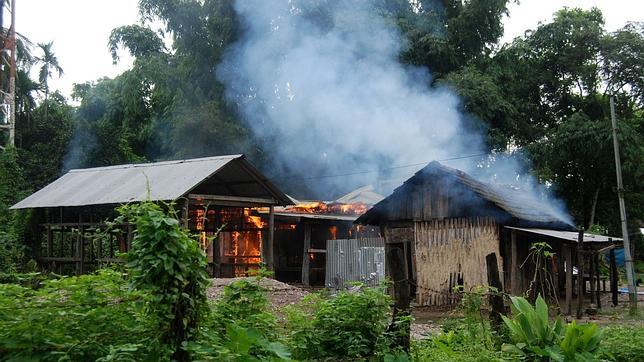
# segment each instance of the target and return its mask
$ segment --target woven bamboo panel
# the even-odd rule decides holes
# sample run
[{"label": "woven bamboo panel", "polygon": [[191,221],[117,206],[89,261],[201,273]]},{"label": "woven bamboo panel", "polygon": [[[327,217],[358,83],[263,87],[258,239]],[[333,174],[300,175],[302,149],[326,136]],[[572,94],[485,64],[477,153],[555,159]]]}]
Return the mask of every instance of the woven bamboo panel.
[{"label": "woven bamboo panel", "polygon": [[[453,287],[460,284],[464,285],[465,291],[476,285],[487,285],[487,274],[485,256],[493,251],[499,256],[499,237],[497,225],[492,218],[457,218],[419,222],[415,223],[415,254],[417,293],[417,304],[427,306],[441,306],[454,304],[458,301],[453,291]],[[499,269],[503,270],[501,257],[499,257]]]}]

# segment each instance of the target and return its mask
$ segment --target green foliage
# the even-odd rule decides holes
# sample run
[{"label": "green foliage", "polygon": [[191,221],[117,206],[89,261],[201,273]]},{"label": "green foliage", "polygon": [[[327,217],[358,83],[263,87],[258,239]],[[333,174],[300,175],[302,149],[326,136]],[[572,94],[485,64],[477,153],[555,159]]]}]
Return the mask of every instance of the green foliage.
[{"label": "green foliage", "polygon": [[578,326],[574,320],[566,326],[563,338],[560,345],[565,361],[593,360],[602,338],[602,334],[597,325],[592,323],[579,325]]},{"label": "green foliage", "polygon": [[15,148],[10,148],[0,152],[0,273],[11,273],[19,270],[24,258],[25,246],[21,243],[25,230],[24,211],[20,212],[8,209],[24,195],[24,181],[22,169],[18,163],[18,155]]},{"label": "green foliage", "polygon": [[132,250],[127,254],[128,266],[131,273],[131,284],[134,288],[147,292],[151,300],[147,307],[148,313],[158,321],[158,329],[162,335],[161,339],[174,353],[174,358],[186,361],[188,357],[182,348],[182,344],[195,338],[197,327],[206,310],[206,289],[209,284],[206,269],[206,258],[197,241],[179,226],[179,222],[170,205],[170,215],[158,205],[151,202],[144,202],[139,204],[124,205],[118,208],[121,218],[133,223],[136,227],[132,243]]},{"label": "green foliage", "polygon": [[131,356],[139,361],[146,357],[159,358],[163,357],[163,349],[158,345],[154,327],[155,321],[143,312],[147,301],[144,294],[128,287],[127,281],[122,274],[112,270],[101,270],[95,274],[82,276],[56,279],[34,279],[33,274],[28,280],[39,280],[38,283],[25,286],[14,284],[0,284],[0,354],[4,360],[35,360],[48,361],[71,360],[94,360],[104,355],[128,348]]},{"label": "green foliage", "polygon": [[511,297],[512,303],[513,318],[502,317],[509,330],[512,340],[512,344],[503,344],[503,351],[517,355],[523,358],[541,360],[568,361],[593,360],[602,337],[598,327],[594,324],[577,325],[574,321],[564,327],[559,317],[555,318],[554,323],[550,323],[548,313],[548,307],[543,298],[539,296],[534,307],[525,299],[520,297]]},{"label": "green foliage", "polygon": [[411,348],[411,357],[412,361],[457,361],[461,362],[478,361],[495,361],[512,360],[512,357],[501,351],[488,347],[481,339],[471,335],[469,327],[462,321],[452,322],[450,327],[446,328],[437,334],[428,338],[417,341],[412,341]]},{"label": "green foliage", "polygon": [[291,351],[296,359],[348,358],[352,359],[379,356],[383,357],[388,351],[390,336],[386,332],[391,311],[389,295],[385,294],[383,288],[361,288],[359,292],[341,291],[334,295],[328,297],[318,294],[306,297],[301,307],[292,307],[288,309],[287,314]]},{"label": "green foliage", "polygon": [[525,298],[517,297],[511,297],[512,305],[512,319],[502,315],[503,320],[508,328],[512,339],[513,344],[507,344],[503,346],[505,351],[522,355],[528,355],[540,357],[546,357],[553,353],[552,346],[556,346],[563,331],[563,324],[558,316],[551,325],[549,321],[548,307],[544,299],[538,295],[534,308]]},{"label": "green foliage", "polygon": [[603,359],[613,361],[635,361],[641,358],[644,354],[644,327],[640,326],[616,325],[603,328],[603,337],[599,351],[598,356]]},{"label": "green foliage", "polygon": [[191,353],[193,358],[203,360],[289,360],[291,355],[278,332],[276,319],[268,310],[268,303],[265,296],[265,290],[258,284],[262,277],[258,277],[253,280],[239,280],[225,286],[223,296],[216,302],[212,306],[211,312],[204,322],[197,340],[188,344],[187,348]]}]

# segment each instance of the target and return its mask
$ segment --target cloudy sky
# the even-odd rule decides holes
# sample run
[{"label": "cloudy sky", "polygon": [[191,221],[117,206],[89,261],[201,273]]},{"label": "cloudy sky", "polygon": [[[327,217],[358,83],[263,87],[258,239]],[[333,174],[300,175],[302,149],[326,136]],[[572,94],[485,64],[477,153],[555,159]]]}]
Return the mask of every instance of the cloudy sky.
[{"label": "cloudy sky", "polygon": [[[50,84],[69,96],[73,84],[105,77],[113,77],[129,67],[132,61],[123,54],[120,63],[114,66],[107,48],[107,40],[112,28],[138,22],[137,0],[16,0],[16,29],[35,43],[54,41],[54,50],[65,73],[61,78],[52,80]],[[553,12],[564,6],[588,8],[595,6],[603,11],[606,22],[606,28],[610,31],[620,28],[628,21],[644,21],[644,1],[640,0],[521,0],[519,4],[511,4],[510,9],[510,16],[505,19],[505,42],[523,34],[526,30],[535,28],[539,22],[548,22],[552,17]]]}]

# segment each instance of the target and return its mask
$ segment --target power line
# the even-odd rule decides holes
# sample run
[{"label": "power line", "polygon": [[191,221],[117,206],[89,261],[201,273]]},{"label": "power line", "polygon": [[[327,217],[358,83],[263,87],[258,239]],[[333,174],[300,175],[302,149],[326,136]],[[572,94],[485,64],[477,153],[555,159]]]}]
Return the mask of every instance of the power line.
[{"label": "power line", "polygon": [[[279,176],[275,177],[275,179],[289,179],[310,180],[330,178],[343,177],[363,174],[376,173],[383,171],[405,168],[417,166],[425,165],[433,161],[443,162],[491,155],[491,153],[479,153],[477,154],[467,155],[435,160],[430,160],[416,163],[393,166],[385,168],[373,170],[366,170],[350,172],[338,174],[333,174],[313,176],[307,176],[309,177],[295,175]],[[525,146],[526,148],[540,144],[551,143],[558,141],[563,141],[575,139],[582,137],[586,137],[596,133],[609,132],[609,129],[603,129],[600,127],[586,129],[580,133],[563,137],[554,137],[551,139],[539,140]]]},{"label": "power line", "polygon": [[[395,166],[379,169],[373,170],[368,170],[358,171],[340,174],[335,174],[314,176],[306,177],[293,175],[289,176],[277,177],[275,178],[282,179],[300,179],[304,180],[329,178],[349,176],[361,174],[376,173],[382,171],[425,165],[432,161],[426,161],[422,162]],[[436,160],[434,161],[445,162],[455,160],[477,157],[488,155],[488,153],[480,153],[478,154],[468,155]]]}]

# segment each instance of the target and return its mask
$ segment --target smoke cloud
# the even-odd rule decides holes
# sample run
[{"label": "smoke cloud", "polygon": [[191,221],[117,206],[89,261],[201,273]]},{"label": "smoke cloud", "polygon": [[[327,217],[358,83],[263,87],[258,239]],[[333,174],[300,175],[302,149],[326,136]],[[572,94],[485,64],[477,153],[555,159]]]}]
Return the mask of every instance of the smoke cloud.
[{"label": "smoke cloud", "polygon": [[[275,154],[275,173],[294,171],[313,176],[342,174],[347,172],[390,168],[388,176],[402,181],[423,166],[397,168],[392,171],[391,166],[426,163],[430,161],[484,153],[484,144],[482,136],[466,130],[466,118],[460,112],[460,99],[450,89],[431,87],[431,76],[427,69],[402,64],[398,58],[405,44],[395,24],[381,16],[370,1],[326,1],[322,12],[316,12],[311,2],[286,0],[244,0],[236,2],[235,8],[244,29],[242,37],[228,49],[221,64],[217,68],[217,77],[225,85],[227,98],[236,105],[257,138]],[[317,193],[347,191],[365,181],[365,176],[348,175],[314,180],[309,184],[321,186]],[[481,158],[470,157],[450,162],[450,166],[469,172],[480,170]],[[513,165],[504,174],[517,174]],[[374,183],[377,175],[373,173],[367,176]]]}]

